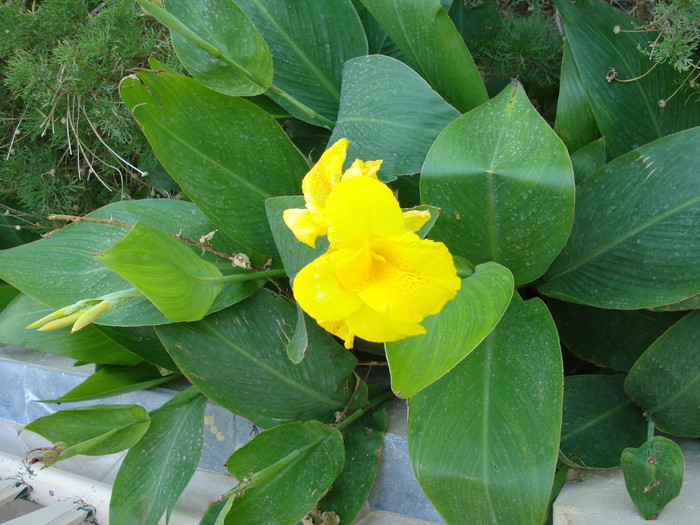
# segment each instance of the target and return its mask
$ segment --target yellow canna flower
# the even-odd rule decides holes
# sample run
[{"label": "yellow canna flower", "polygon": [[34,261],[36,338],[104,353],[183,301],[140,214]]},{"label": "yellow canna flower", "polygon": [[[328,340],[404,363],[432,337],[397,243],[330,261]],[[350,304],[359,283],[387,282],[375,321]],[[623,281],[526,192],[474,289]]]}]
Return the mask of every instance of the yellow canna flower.
[{"label": "yellow canna flower", "polygon": [[[283,220],[296,236],[298,240],[314,248],[316,237],[328,234],[328,224],[325,213],[327,199],[342,180],[347,180],[358,177],[377,179],[377,173],[381,166],[382,160],[366,161],[356,159],[350,167],[343,173],[342,169],[345,161],[349,142],[346,138],[341,138],[325,151],[319,160],[303,179],[302,186],[306,207],[302,209],[288,209],[284,211]],[[424,211],[410,211],[405,213],[406,226],[412,231],[417,231],[430,217],[429,213]]]},{"label": "yellow canna flower", "polygon": [[403,212],[390,189],[374,177],[359,176],[343,177],[326,199],[324,210],[330,247],[326,253],[302,269],[295,278],[293,288],[295,297],[303,309],[328,331],[343,339],[347,348],[351,348],[355,336],[374,342],[389,342],[426,332],[419,323],[428,315],[437,313],[461,286],[451,255],[444,244],[421,239],[414,232],[426,221],[425,212]]}]

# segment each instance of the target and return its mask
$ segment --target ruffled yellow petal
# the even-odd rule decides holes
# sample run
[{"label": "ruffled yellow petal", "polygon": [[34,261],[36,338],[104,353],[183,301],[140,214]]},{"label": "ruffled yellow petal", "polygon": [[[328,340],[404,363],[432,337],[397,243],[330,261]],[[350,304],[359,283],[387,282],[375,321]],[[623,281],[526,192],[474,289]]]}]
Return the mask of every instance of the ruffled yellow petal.
[{"label": "ruffled yellow petal", "polygon": [[417,323],[404,322],[393,319],[386,314],[374,310],[367,306],[362,308],[347,318],[346,322],[349,330],[357,336],[368,341],[375,342],[390,342],[399,340],[409,336],[422,334],[426,332],[424,327]]},{"label": "ruffled yellow petal", "polygon": [[311,212],[307,209],[286,209],[283,214],[283,219],[288,228],[292,231],[297,239],[301,242],[315,248],[315,241],[318,236],[326,234],[327,228],[325,224],[318,224],[316,215]]},{"label": "ruffled yellow petal", "polygon": [[344,289],[356,293],[364,290],[372,284],[374,272],[372,254],[367,245],[359,249],[342,249],[337,251],[332,254],[332,259],[337,277]]},{"label": "ruffled yellow petal", "polygon": [[362,306],[362,302],[357,294],[344,289],[335,274],[335,269],[331,258],[331,254],[327,252],[306,266],[296,275],[293,285],[294,297],[305,312],[315,319],[329,322],[340,321],[356,311]]},{"label": "ruffled yellow petal", "polygon": [[305,198],[306,206],[312,213],[322,213],[328,197],[340,180],[348,146],[348,139],[341,138],[323,153],[319,160],[307,174],[302,181],[302,190]]},{"label": "ruffled yellow petal", "polygon": [[349,329],[347,323],[344,321],[331,322],[323,321],[317,321],[320,326],[330,333],[344,340],[344,347],[347,349],[352,349],[354,342],[354,334]]},{"label": "ruffled yellow petal", "polygon": [[366,161],[366,162],[359,159],[356,159],[347,171],[345,171],[342,177],[342,180],[346,180],[355,177],[360,177],[362,176],[377,179],[377,173],[382,163],[382,160]]},{"label": "ruffled yellow petal", "polygon": [[385,313],[393,319],[408,322],[420,322],[425,316],[437,313],[461,286],[461,281],[457,275],[451,254],[444,244],[428,240],[422,240],[414,233],[406,233],[401,236],[389,239],[374,239],[371,246],[372,251],[384,259],[386,263],[374,265],[373,284],[359,294],[361,300],[375,310]]},{"label": "ruffled yellow petal", "polygon": [[424,225],[429,221],[431,216],[429,211],[423,210],[411,210],[403,212],[404,223],[407,232],[416,232]]},{"label": "ruffled yellow petal", "polygon": [[338,248],[358,248],[364,246],[372,238],[394,237],[405,233],[405,227],[403,215],[398,203],[392,192],[386,185],[375,179],[368,177],[354,177],[340,182],[327,200],[325,214],[328,225],[328,240]]}]

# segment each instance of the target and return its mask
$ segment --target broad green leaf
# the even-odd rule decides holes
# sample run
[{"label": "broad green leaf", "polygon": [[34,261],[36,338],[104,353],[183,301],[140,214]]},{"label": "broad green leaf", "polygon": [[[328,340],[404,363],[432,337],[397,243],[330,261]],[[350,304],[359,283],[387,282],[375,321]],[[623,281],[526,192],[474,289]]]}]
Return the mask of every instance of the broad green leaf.
[{"label": "broad green leaf", "polygon": [[317,421],[293,422],[262,432],[234,453],[227,462],[227,468],[238,480],[249,479],[241,495],[234,499],[224,522],[231,525],[286,525],[295,524],[306,515],[330,486],[341,471],[344,460],[343,440],[339,431]]},{"label": "broad green leaf", "polygon": [[581,375],[564,377],[564,402],[560,449],[568,464],[575,466],[589,468],[606,468],[619,466],[621,452],[625,447],[641,445],[645,441],[647,433],[647,423],[640,410],[626,395],[623,389],[625,375]]},{"label": "broad green leaf", "polygon": [[[638,49],[646,49],[657,36],[655,32],[638,30],[643,24],[628,15],[622,10],[599,0],[578,0],[575,5],[569,0],[554,0],[563,20],[568,41],[594,116],[602,135],[606,137],[607,145],[613,156],[619,156],[647,143],[668,135],[700,124],[700,101],[679,95],[669,100],[680,82],[684,80],[687,74],[675,71],[670,63],[659,64],[650,72],[653,62]],[[616,69],[618,79],[626,80],[643,76],[632,82],[607,81],[610,68]],[[660,99],[669,101],[662,108],[659,103]],[[613,30],[617,25],[621,28],[620,32]]]},{"label": "broad green leaf", "polygon": [[324,512],[332,511],[339,517],[342,523],[353,523],[358,513],[365,503],[375,480],[379,464],[380,456],[384,443],[384,433],[387,427],[387,418],[386,409],[382,408],[366,414],[343,430],[343,439],[345,450],[345,463],[342,471],[333,483],[331,490],[327,493],[319,503],[319,508]]},{"label": "broad green leaf", "polygon": [[343,86],[338,121],[329,143],[333,143],[342,137],[348,138],[350,142],[347,159],[349,163],[356,158],[364,160],[383,159],[380,175],[405,175],[419,172],[428,151],[438,134],[459,115],[458,111],[447,103],[416,73],[403,63],[388,57],[376,55],[353,59],[346,63],[343,72]]},{"label": "broad green leaf", "polygon": [[0,283],[0,312],[6,308],[21,292],[19,290],[8,284]]},{"label": "broad green leaf", "polygon": [[461,36],[441,4],[438,0],[362,0],[363,4],[379,22],[403,53],[409,65],[429,82],[431,86],[456,108],[462,112],[468,111],[488,100],[487,93],[479,72]]},{"label": "broad green leaf", "polygon": [[305,315],[299,304],[296,304],[297,316],[293,334],[289,343],[286,347],[287,356],[293,364],[298,364],[304,359],[308,346],[308,334],[306,328]]},{"label": "broad green leaf", "polygon": [[251,0],[235,0],[251,19],[269,45],[273,57],[274,73],[274,86],[280,90],[272,89],[266,94],[297,118],[313,123],[319,123],[298,110],[280,91],[284,92],[329,120],[335,121],[338,109],[342,67],[348,59],[367,54],[367,42],[361,22],[350,0]]},{"label": "broad green leaf", "polygon": [[676,443],[662,436],[655,436],[637,449],[629,448],[624,450],[621,459],[621,464],[628,493],[641,515],[648,520],[656,519],[665,506],[679,494],[682,487],[685,467],[682,451]]},{"label": "broad green leaf", "polygon": [[67,330],[57,330],[46,332],[40,332],[24,329],[27,325],[55,311],[23,293],[15,299],[5,310],[0,313],[0,341],[10,344],[54,354],[63,355],[81,361],[94,363],[133,366],[142,361],[141,357],[131,352],[122,345],[103,335],[92,324],[72,334]]},{"label": "broad green leaf", "polygon": [[426,334],[411,337],[385,345],[391,378],[392,389],[400,398],[409,398],[442,377],[477,347],[498,323],[506,310],[513,294],[513,277],[509,270],[496,263],[486,263],[476,267],[475,273],[462,281],[462,286],[455,297],[447,303],[439,313],[428,317],[421,324],[426,328]]},{"label": "broad green leaf", "polygon": [[105,455],[115,453],[129,448],[140,440],[149,427],[150,419],[145,409],[137,405],[95,405],[91,406],[63,410],[38,419],[23,428],[39,434],[53,443],[64,442],[69,446],[60,454],[59,459],[66,459],[75,455]]},{"label": "broad green leaf", "polygon": [[694,146],[700,142],[700,128],[695,128],[656,141],[618,158],[585,179],[577,188],[574,226],[567,244],[547,272],[544,284],[538,287],[541,292],[552,297],[604,308],[635,309],[667,304],[683,299],[700,292],[700,230],[697,226],[700,216],[700,178],[696,169],[700,162],[700,149]]},{"label": "broad green leaf", "polygon": [[656,340],[638,360],[630,372],[625,383],[625,390],[642,408],[650,412],[655,425],[660,430],[673,435],[687,437],[700,437],[700,311],[696,311],[685,316]]},{"label": "broad green leaf", "polygon": [[[55,309],[69,305],[83,299],[96,298],[105,294],[132,288],[130,283],[97,261],[93,255],[105,250],[124,237],[129,231],[129,227],[87,222],[79,222],[67,226],[49,236],[34,242],[0,252],[0,277],[30,296]],[[176,200],[158,199],[148,200],[124,201],[108,205],[87,215],[88,220],[94,219],[132,224],[139,221],[173,235],[177,234],[194,241],[216,229],[192,203]],[[98,323],[119,326],[136,326],[168,323],[167,319],[147,298],[138,298],[110,309],[98,319]],[[261,283],[253,281],[227,286],[214,303],[212,311],[219,310],[255,292]],[[240,249],[223,234],[219,232],[212,240],[213,247],[226,253],[234,254]]]},{"label": "broad green leaf", "polygon": [[192,387],[179,394],[164,405],[151,413],[151,425],[137,446],[132,447],[126,455],[115,480],[110,505],[109,523],[113,525],[156,524],[165,513],[169,514],[195,471],[202,451],[204,435],[204,413],[207,399]]},{"label": "broad green leaf", "polygon": [[263,38],[242,10],[232,0],[166,0],[164,10],[149,0],[136,0],[143,9],[171,30],[173,46],[179,58],[192,76],[209,88],[227,95],[251,96],[263,93],[270,87],[273,73],[271,53]]},{"label": "broad green leaf", "polygon": [[290,342],[296,317],[296,308],[286,299],[264,289],[259,293],[235,306],[194,323],[170,325],[157,330],[162,341],[182,371],[193,384],[208,397],[230,411],[247,418],[260,427],[267,428],[293,420],[332,419],[334,412],[343,409],[352,395],[355,383],[352,373],[357,360],[346,351],[326,332],[314,323],[307,323],[308,349],[306,357],[297,366],[288,359],[285,348]]},{"label": "broad green leaf", "polygon": [[362,24],[368,41],[368,55],[384,55],[404,61],[403,54],[381,26],[362,3],[361,0],[352,0],[353,5],[360,18]]},{"label": "broad green leaf", "polygon": [[580,184],[583,180],[606,164],[607,158],[605,138],[601,138],[573,152],[570,157],[572,162],[576,184]]},{"label": "broad green leaf", "polygon": [[177,367],[172,359],[167,352],[158,338],[153,326],[129,327],[110,327],[102,325],[90,325],[95,327],[102,334],[116,343],[132,352],[147,362],[166,370],[177,371]]},{"label": "broad green leaf", "polygon": [[75,402],[98,399],[119,395],[125,393],[146,389],[168,382],[180,377],[180,374],[169,374],[163,377],[156,367],[146,363],[133,366],[110,365],[96,371],[79,385],[57,399],[51,400],[37,400],[44,403],[58,403]]},{"label": "broad green leaf", "polygon": [[453,252],[477,264],[494,261],[510,268],[517,285],[522,285],[541,276],[564,245],[570,231],[574,205],[574,181],[572,167],[565,146],[532,106],[521,85],[514,83],[489,102],[454,121],[440,134],[427,155],[421,177],[421,202],[441,207],[441,217],[431,232],[431,238],[445,242]]},{"label": "broad green leaf", "polygon": [[326,252],[328,248],[328,241],[326,236],[316,238],[316,246],[312,248],[298,240],[284,222],[283,217],[284,210],[292,208],[305,208],[304,196],[283,196],[269,199],[265,203],[270,229],[272,233],[286,273],[291,282],[302,268]]},{"label": "broad green leaf", "polygon": [[548,305],[556,323],[561,340],[572,353],[581,358],[601,366],[621,371],[629,371],[639,357],[658,337],[680,318],[682,314],[672,313],[657,313],[645,310],[635,310],[631,311],[599,309],[571,303],[549,300]]},{"label": "broad green leaf", "polygon": [[160,230],[148,226],[141,222],[137,222],[126,236],[102,253],[95,255],[97,260],[127,280],[146,296],[169,320],[174,322],[199,320],[205,315],[223,288],[223,284],[215,281],[223,276],[220,270],[213,264],[203,259],[188,246]]},{"label": "broad green leaf", "polygon": [[572,154],[600,137],[600,133],[595,120],[577,67],[572,54],[570,44],[566,41],[564,47],[561,70],[559,92],[555,125],[555,130]]},{"label": "broad green leaf", "polygon": [[666,305],[651,308],[651,310],[656,311],[674,311],[691,310],[695,310],[700,309],[700,294],[697,294],[677,302]]},{"label": "broad green leaf", "polygon": [[524,302],[515,296],[508,310],[500,323],[480,346],[444,377],[409,400],[408,447],[412,468],[421,487],[447,523],[541,524],[546,512],[557,460],[561,415],[562,391],[562,361],[556,329],[544,304],[538,298]]},{"label": "broad green leaf", "polygon": [[248,101],[223,95],[209,90],[193,79],[166,73],[143,72],[123,79],[120,89],[122,99],[138,121],[161,163],[192,200],[221,232],[238,242],[244,251],[274,254],[275,248],[267,223],[263,202],[269,197],[297,193],[302,177],[308,169],[307,163],[272,117]]}]

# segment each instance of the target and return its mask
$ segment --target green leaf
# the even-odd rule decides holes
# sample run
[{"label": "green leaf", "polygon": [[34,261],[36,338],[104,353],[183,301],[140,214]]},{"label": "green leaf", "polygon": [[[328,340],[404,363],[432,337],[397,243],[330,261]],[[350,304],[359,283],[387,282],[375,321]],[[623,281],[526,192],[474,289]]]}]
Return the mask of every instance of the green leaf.
[{"label": "green leaf", "polygon": [[[639,49],[646,49],[656,37],[656,32],[638,30],[643,24],[628,15],[622,10],[600,1],[578,0],[575,5],[568,0],[554,0],[563,20],[568,40],[596,122],[613,156],[619,156],[642,145],[665,136],[700,124],[700,101],[677,95],[660,108],[659,101],[668,99],[688,74],[675,71],[670,63],[660,64],[649,72],[653,64]],[[616,69],[618,79],[628,80],[650,73],[632,82],[606,81],[610,68]],[[621,32],[614,31],[615,26],[620,26]]]},{"label": "green leaf", "polygon": [[188,388],[159,408],[151,413],[151,425],[137,446],[131,448],[125,457],[115,480],[110,505],[109,521],[112,525],[155,524],[165,513],[169,514],[195,471],[202,451],[204,435],[204,413],[207,399],[193,388]]},{"label": "green leaf", "polygon": [[297,366],[289,361],[285,349],[291,340],[297,309],[284,298],[264,289],[256,295],[231,308],[194,323],[171,325],[157,330],[160,338],[182,371],[193,384],[208,397],[230,411],[247,418],[257,425],[266,428],[294,420],[330,420],[335,412],[343,409],[352,395],[355,384],[353,369],[357,362],[355,358],[336,343],[330,335],[314,323],[307,323],[308,349],[306,357]]},{"label": "green leaf", "polygon": [[409,398],[442,377],[476,348],[498,323],[506,310],[513,294],[513,277],[509,270],[495,263],[486,263],[476,267],[475,273],[462,281],[462,287],[438,314],[428,317],[421,324],[426,328],[426,334],[411,337],[385,345],[391,376],[392,389],[400,398]]},{"label": "green leaf", "polygon": [[575,179],[577,184],[581,183],[587,177],[605,165],[607,160],[606,143],[603,137],[581,148],[571,154],[571,159],[574,170]]},{"label": "green leaf", "polygon": [[144,360],[165,370],[178,371],[177,367],[174,362],[165,349],[157,336],[155,330],[152,326],[134,327],[112,327],[92,324],[97,330],[111,340],[132,352],[140,357]]},{"label": "green leaf", "polygon": [[141,357],[131,352],[125,347],[100,333],[94,326],[89,325],[79,331],[72,334],[67,330],[56,330],[45,332],[24,329],[27,325],[55,311],[27,295],[19,295],[0,315],[0,340],[5,343],[49,353],[63,355],[81,361],[94,363],[133,366],[142,361]]},{"label": "green leaf", "polygon": [[599,138],[600,134],[595,120],[577,67],[572,54],[570,44],[566,40],[564,47],[561,70],[559,92],[555,125],[555,130],[567,147],[570,152],[575,152]]},{"label": "green leaf", "polygon": [[[361,22],[349,0],[337,0],[321,2],[314,0],[296,0],[292,2],[285,0],[236,0],[237,4],[245,11],[268,43],[273,57],[275,87],[334,122],[336,117],[340,95],[341,72],[344,64],[348,59],[367,54],[367,42]],[[316,122],[302,113],[277,91],[271,90],[266,94],[296,117],[311,123]]]},{"label": "green leaf", "polygon": [[115,453],[129,448],[140,440],[149,427],[150,419],[145,409],[137,405],[95,405],[91,406],[63,410],[38,419],[23,428],[39,434],[53,443],[64,442],[69,446],[60,454],[59,459],[65,459],[79,454],[95,456]]},{"label": "green leaf", "polygon": [[298,240],[284,222],[283,217],[284,210],[291,208],[305,208],[304,196],[283,196],[269,199],[265,203],[269,225],[276,243],[278,252],[281,258],[285,272],[292,282],[297,273],[305,266],[326,252],[329,244],[326,236],[316,238],[316,246],[312,248]]},{"label": "green leaf", "polygon": [[561,421],[562,381],[562,362],[556,330],[544,304],[538,298],[524,302],[515,296],[502,321],[478,348],[444,377],[409,400],[408,447],[412,468],[421,487],[447,523],[540,524],[545,516],[556,465]]},{"label": "green leaf", "polygon": [[200,0],[194,1],[166,0],[166,11],[148,0],[136,0],[143,9],[171,30],[173,46],[179,58],[193,77],[209,88],[227,95],[251,96],[265,92],[271,84],[273,72],[271,55],[266,43],[251,21],[232,0]]},{"label": "green leaf", "polygon": [[403,53],[409,65],[427,80],[429,84],[449,102],[462,112],[468,111],[488,100],[487,92],[478,70],[459,32],[438,0],[362,0],[363,4],[379,22]]},{"label": "green leaf", "polygon": [[12,286],[4,283],[0,283],[0,312],[6,308],[21,292]]},{"label": "green leaf", "polygon": [[[97,261],[93,255],[105,250],[121,239],[129,232],[129,228],[117,225],[79,222],[70,225],[40,240],[0,252],[0,277],[30,296],[55,309],[61,308],[83,299],[96,298],[105,294],[132,288],[130,283]],[[88,220],[94,219],[133,224],[138,221],[171,234],[178,234],[195,241],[216,228],[192,203],[174,200],[158,199],[150,200],[124,201],[108,205],[87,215]],[[119,326],[137,326],[168,323],[167,319],[147,298],[138,298],[110,309],[98,319],[98,323]],[[242,284],[248,287],[251,283],[237,283],[227,286],[214,303],[212,310],[219,310],[241,299]],[[240,250],[224,234],[218,233],[212,241],[212,246],[226,253],[234,253]],[[253,281],[248,293],[253,293],[260,286]]]},{"label": "green leaf", "polygon": [[606,468],[618,466],[622,450],[629,446],[638,446],[645,441],[647,433],[647,423],[641,412],[626,395],[623,389],[625,375],[581,375],[564,377],[564,399],[560,449],[568,464],[579,467],[590,468]]},{"label": "green leaf", "polygon": [[687,437],[700,437],[700,311],[694,311],[680,320],[655,341],[639,359],[630,372],[625,383],[625,390],[640,406],[651,413],[655,425],[658,429],[673,435]]},{"label": "green leaf", "polygon": [[359,16],[366,34],[368,42],[368,55],[381,55],[390,56],[399,60],[404,61],[403,55],[396,45],[381,26],[362,3],[361,0],[352,0],[355,9]]},{"label": "green leaf", "polygon": [[214,281],[223,275],[216,266],[197,255],[190,247],[159,230],[149,227],[141,222],[137,222],[125,237],[100,254],[94,255],[97,260],[127,280],[146,296],[169,320],[174,322],[199,320],[205,315],[223,288],[223,284]]},{"label": "green leaf", "polygon": [[663,312],[664,311],[672,311],[693,310],[700,309],[700,294],[697,294],[677,302],[666,305],[651,308],[651,310]]},{"label": "green leaf", "polygon": [[624,450],[621,459],[621,464],[626,486],[631,499],[642,516],[649,521],[656,518],[666,505],[680,493],[683,484],[684,470],[684,460],[682,452],[677,444],[663,436],[655,436],[637,449],[629,448]]},{"label": "green leaf", "polygon": [[242,251],[275,254],[275,247],[268,226],[264,208],[264,200],[273,196],[296,193],[309,165],[272,117],[252,103],[242,99],[225,96],[207,89],[193,79],[166,73],[143,72],[123,79],[120,89],[122,99],[138,121],[161,163],[187,194],[217,228],[239,244]]},{"label": "green leaf", "polygon": [[545,275],[546,282],[537,288],[543,293],[552,297],[604,308],[636,309],[672,303],[700,292],[700,230],[697,226],[700,216],[700,180],[696,168],[700,163],[700,149],[694,147],[700,140],[700,127],[657,140],[616,159],[585,179],[577,188],[574,226],[567,244]]},{"label": "green leaf", "polygon": [[286,348],[287,355],[291,362],[298,365],[304,358],[308,347],[308,334],[306,328],[305,315],[301,307],[296,303],[297,315],[297,319],[294,327],[294,331],[290,341]]},{"label": "green leaf", "polygon": [[416,73],[407,66],[396,60],[385,56],[376,55],[349,60],[344,66],[343,86],[337,124],[330,140],[331,144],[342,137],[349,138],[348,163],[357,158],[364,160],[383,159],[380,175],[405,175],[419,172],[429,148],[442,130],[459,115],[458,111],[447,103]]},{"label": "green leaf", "polygon": [[239,480],[249,479],[242,494],[234,499],[224,523],[240,525],[254,524],[287,525],[296,523],[306,515],[338,476],[343,466],[344,458],[343,440],[339,431],[317,421],[291,422],[263,432],[234,453],[227,462],[227,469]]},{"label": "green leaf", "polygon": [[57,399],[51,400],[37,400],[44,403],[56,403],[75,402],[99,399],[150,388],[173,380],[180,377],[180,374],[161,375],[157,368],[147,363],[143,363],[135,366],[128,366],[110,365],[100,369],[90,376],[79,385]]},{"label": "green leaf", "polygon": [[345,450],[345,463],[342,471],[333,483],[331,490],[327,493],[319,503],[319,508],[324,512],[332,511],[339,517],[342,523],[353,523],[360,510],[364,505],[375,480],[379,464],[380,456],[384,443],[384,433],[388,427],[386,409],[378,409],[366,414],[343,430],[343,439]]},{"label": "green leaf", "polygon": [[581,358],[603,367],[607,367],[620,371],[628,371],[651,343],[680,318],[682,314],[668,313],[657,313],[644,310],[635,310],[631,311],[599,309],[571,303],[549,300],[548,305],[557,325],[561,340],[572,353]]},{"label": "green leaf", "polygon": [[564,245],[570,231],[574,205],[574,181],[571,163],[564,145],[530,103],[522,87],[515,83],[489,102],[454,121],[438,137],[426,158],[421,177],[421,202],[441,206],[441,218],[431,232],[431,237],[446,243],[452,251],[476,264],[494,260],[513,271],[516,285],[522,285],[541,276]]}]

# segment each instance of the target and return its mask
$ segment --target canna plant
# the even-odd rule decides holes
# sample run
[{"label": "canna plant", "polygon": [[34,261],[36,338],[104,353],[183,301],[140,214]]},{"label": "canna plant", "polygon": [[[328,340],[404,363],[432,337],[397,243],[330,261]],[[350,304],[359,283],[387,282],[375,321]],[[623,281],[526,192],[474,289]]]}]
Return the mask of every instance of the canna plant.
[{"label": "canna plant", "polygon": [[[122,80],[120,93],[162,164],[188,198],[115,202],[40,240],[0,252],[0,277],[22,292],[0,315],[0,340],[108,365],[57,401],[93,399],[148,387],[183,376],[190,386],[150,414],[138,406],[98,406],[62,410],[26,426],[60,445],[48,462],[79,454],[98,455],[129,449],[115,482],[109,522],[153,524],[171,510],[195,469],[202,450],[204,406],[208,398],[264,430],[231,455],[226,466],[239,483],[209,508],[202,524],[295,524],[316,508],[351,524],[372,488],[386,423],[385,404],[396,397],[407,400],[409,459],[419,485],[447,523],[542,523],[568,469],[623,467],[631,498],[646,518],[658,514],[682,484],[683,459],[675,443],[654,433],[699,438],[700,296],[700,104],[672,96],[680,73],[664,63],[647,72],[646,35],[631,31],[639,22],[597,0],[554,0],[564,22],[565,38],[556,117],[553,126],[538,113],[518,80],[489,92],[455,24],[470,13],[463,3],[433,0],[166,0],[163,4],[137,0],[142,8],[171,30],[174,48],[190,76],[176,74],[157,63]],[[359,360],[368,354],[385,361],[390,391],[369,383]]]}]

